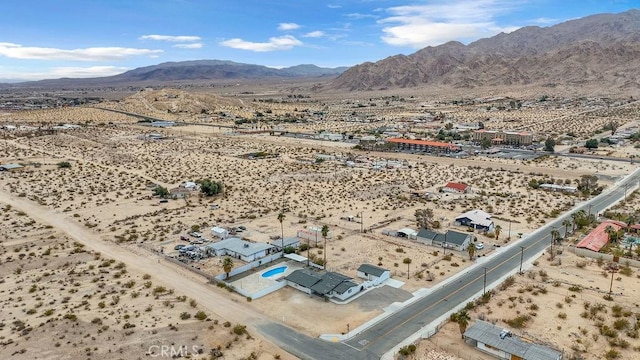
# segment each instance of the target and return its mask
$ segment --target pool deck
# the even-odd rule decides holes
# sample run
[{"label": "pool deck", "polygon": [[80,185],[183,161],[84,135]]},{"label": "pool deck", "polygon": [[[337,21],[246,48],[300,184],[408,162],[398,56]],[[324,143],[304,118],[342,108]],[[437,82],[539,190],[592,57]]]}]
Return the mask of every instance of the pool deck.
[{"label": "pool deck", "polygon": [[[243,290],[250,293],[256,293],[261,290],[270,287],[297,269],[302,269],[303,265],[295,261],[289,259],[275,263],[270,266],[237,279],[230,282],[232,286]],[[283,272],[269,277],[261,277],[264,272],[287,265],[287,269]]]}]

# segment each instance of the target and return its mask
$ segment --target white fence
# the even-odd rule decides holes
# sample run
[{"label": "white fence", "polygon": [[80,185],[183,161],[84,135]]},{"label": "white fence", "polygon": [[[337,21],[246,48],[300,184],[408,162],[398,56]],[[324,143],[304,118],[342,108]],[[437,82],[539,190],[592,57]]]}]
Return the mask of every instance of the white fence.
[{"label": "white fence", "polygon": [[[252,269],[257,267],[271,262],[283,256],[283,252],[279,252],[262,258],[258,260],[236,268],[234,268],[229,272],[229,276],[233,276],[238,274]],[[214,276],[218,280],[225,280],[227,276],[226,272],[218,275]]]},{"label": "white fence", "polygon": [[[596,259],[601,259],[607,262],[613,262],[613,255],[609,254],[605,254],[596,252],[586,249],[581,248],[577,248],[573,246],[569,246],[568,249],[570,251],[581,257],[586,257]],[[626,266],[627,262],[630,267],[640,268],[640,261],[622,257],[620,257],[619,263]]]}]

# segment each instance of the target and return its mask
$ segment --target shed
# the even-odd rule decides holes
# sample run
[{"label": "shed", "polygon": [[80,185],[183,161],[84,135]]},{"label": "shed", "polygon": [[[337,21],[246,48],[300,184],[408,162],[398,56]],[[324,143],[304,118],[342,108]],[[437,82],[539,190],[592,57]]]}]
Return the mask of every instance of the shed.
[{"label": "shed", "polygon": [[221,227],[213,226],[211,230],[213,236],[216,237],[223,239],[227,238],[229,235],[229,233],[227,229]]},{"label": "shed", "polygon": [[386,269],[370,264],[361,264],[357,270],[357,276],[372,282],[374,285],[378,285],[390,278],[390,270]]}]

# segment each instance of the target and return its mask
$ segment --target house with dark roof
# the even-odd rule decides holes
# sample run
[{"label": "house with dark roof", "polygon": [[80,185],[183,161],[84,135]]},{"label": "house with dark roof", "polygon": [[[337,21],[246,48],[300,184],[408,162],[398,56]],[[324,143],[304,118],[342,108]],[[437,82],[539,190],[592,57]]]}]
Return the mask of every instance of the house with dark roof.
[{"label": "house with dark roof", "polygon": [[370,264],[361,264],[357,270],[357,276],[371,282],[374,285],[378,285],[390,278],[390,270],[386,269]]},{"label": "house with dark roof", "polygon": [[364,287],[354,282],[348,276],[333,272],[327,272],[321,273],[306,269],[299,269],[284,277],[287,285],[311,295],[314,294],[329,298],[336,298],[341,300],[345,300],[361,291]]},{"label": "house with dark roof", "polygon": [[470,191],[470,186],[464,183],[448,182],[442,189],[443,192],[452,193],[466,193]]},{"label": "house with dark roof", "polygon": [[464,233],[451,230],[447,230],[445,234],[422,228],[418,233],[416,237],[417,242],[438,247],[460,251],[466,251],[468,246],[475,238],[473,234],[469,233]]},{"label": "house with dark roof", "polygon": [[540,345],[512,334],[508,329],[505,329],[481,320],[476,320],[476,322],[464,332],[463,337],[467,342],[472,344],[479,350],[501,359],[543,360],[562,360],[564,356],[562,352],[547,346]]},{"label": "house with dark roof", "polygon": [[494,227],[494,223],[491,218],[491,215],[482,210],[477,209],[475,210],[468,211],[455,218],[456,225],[472,227],[473,229],[478,231],[485,232],[492,231]]}]

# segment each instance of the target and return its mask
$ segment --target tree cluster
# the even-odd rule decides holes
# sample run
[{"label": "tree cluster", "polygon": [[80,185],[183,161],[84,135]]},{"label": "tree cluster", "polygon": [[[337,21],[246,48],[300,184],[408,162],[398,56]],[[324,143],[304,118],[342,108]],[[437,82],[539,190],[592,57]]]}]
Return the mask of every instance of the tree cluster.
[{"label": "tree cluster", "polygon": [[206,196],[213,196],[219,194],[223,192],[223,186],[222,182],[218,181],[213,181],[209,179],[205,179],[199,181],[201,193],[205,195]]}]

